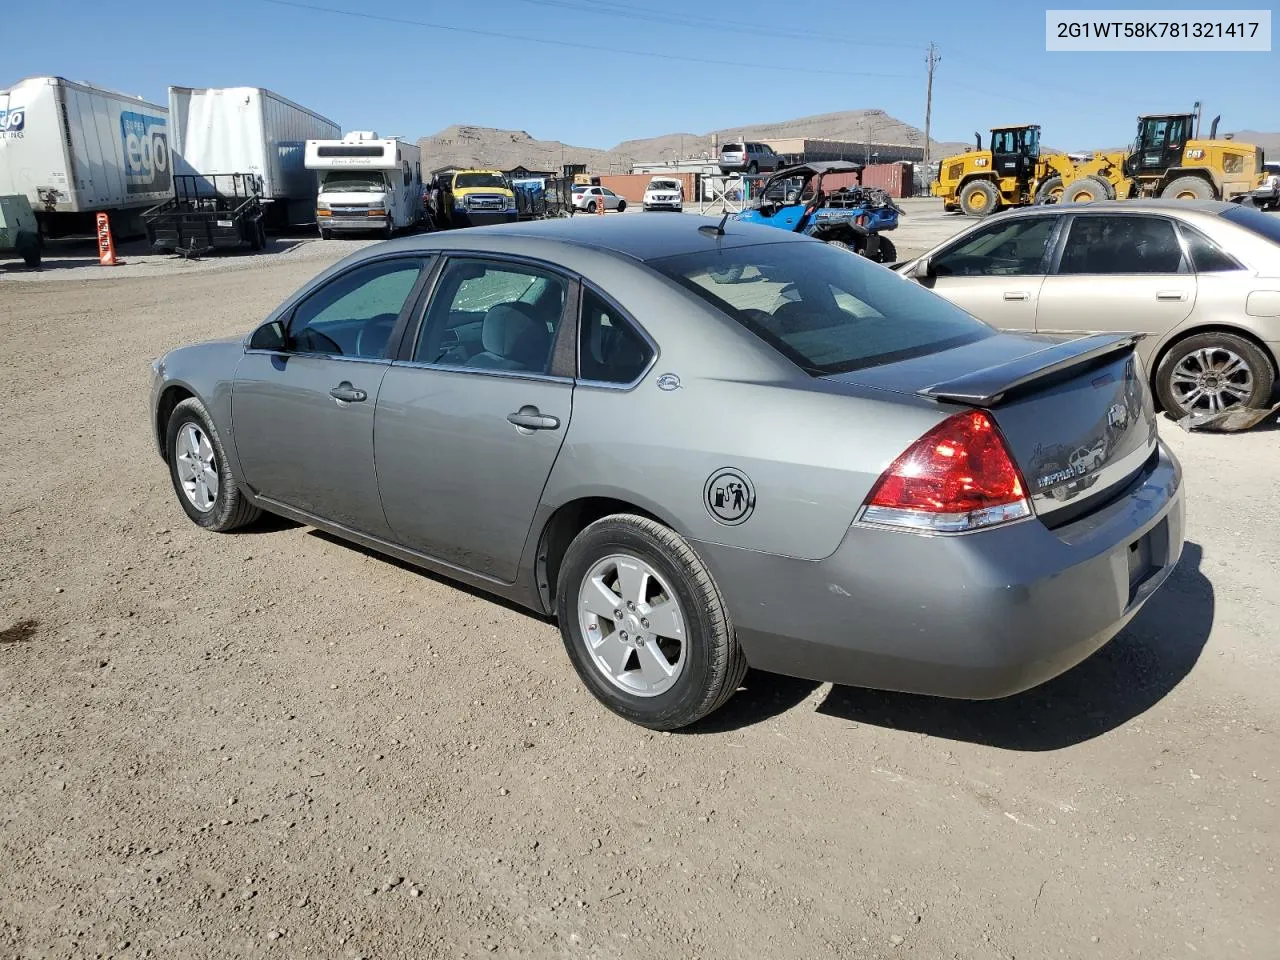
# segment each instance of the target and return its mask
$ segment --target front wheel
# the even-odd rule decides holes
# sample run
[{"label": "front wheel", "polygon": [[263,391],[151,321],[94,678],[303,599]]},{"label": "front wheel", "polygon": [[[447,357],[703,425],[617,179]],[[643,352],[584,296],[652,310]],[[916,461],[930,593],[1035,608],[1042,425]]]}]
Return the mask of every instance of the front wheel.
[{"label": "front wheel", "polygon": [[218,532],[227,532],[244,526],[257,519],[261,511],[248,501],[231,474],[223,444],[204,405],[197,398],[189,398],[176,405],[166,426],[166,447],[172,482],[180,504],[190,519],[201,527]]},{"label": "front wheel", "polygon": [[681,536],[651,519],[629,514],[615,514],[596,521],[581,532],[568,547],[558,577],[557,614],[566,650],[581,680],[598,700],[621,717],[651,729],[670,730],[690,725],[717,709],[736,691],[746,671],[746,661],[737,642],[722,597],[706,566]]},{"label": "front wheel", "polygon": [[971,182],[964,187],[960,194],[959,199],[961,208],[966,215],[974,217],[984,217],[998,211],[1000,202],[1000,194],[993,184],[987,181],[978,180]]},{"label": "front wheel", "polygon": [[1214,414],[1232,407],[1260,409],[1270,402],[1276,379],[1276,370],[1266,353],[1251,341],[1235,334],[1214,331],[1192,335],[1174,345],[1162,358],[1157,368],[1155,386],[1158,397],[1167,414],[1176,419],[1192,414]]}]

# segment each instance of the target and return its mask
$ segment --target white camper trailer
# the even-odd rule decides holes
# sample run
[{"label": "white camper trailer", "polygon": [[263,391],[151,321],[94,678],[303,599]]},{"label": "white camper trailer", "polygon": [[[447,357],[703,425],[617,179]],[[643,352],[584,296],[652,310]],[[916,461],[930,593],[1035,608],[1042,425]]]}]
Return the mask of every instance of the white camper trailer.
[{"label": "white camper trailer", "polygon": [[271,91],[252,87],[206,88],[169,87],[169,107],[175,174],[185,175],[251,174],[258,178],[268,223],[276,228],[315,221],[316,177],[304,164],[304,145],[309,139],[339,138],[342,130],[336,123]]},{"label": "white camper trailer", "polygon": [[172,174],[168,135],[168,109],[125,94],[57,77],[27,78],[0,92],[0,195],[19,194],[27,198],[44,235],[93,234],[96,212],[110,213],[113,231],[118,237],[142,233],[141,211],[172,197]]},{"label": "white camper trailer", "polygon": [[378,231],[388,238],[396,230],[417,226],[423,214],[423,186],[419,147],[393,138],[379,138],[375,132],[355,131],[338,140],[308,140],[306,144],[306,168],[321,172],[317,200],[317,220],[322,238],[327,238],[335,231]]}]

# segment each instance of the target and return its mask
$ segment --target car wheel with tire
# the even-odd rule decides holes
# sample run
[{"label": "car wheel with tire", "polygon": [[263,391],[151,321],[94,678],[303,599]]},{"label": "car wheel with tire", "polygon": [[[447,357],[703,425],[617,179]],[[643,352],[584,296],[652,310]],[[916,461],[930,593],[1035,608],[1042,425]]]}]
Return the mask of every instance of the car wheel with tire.
[{"label": "car wheel with tire", "polygon": [[1177,420],[1191,414],[1211,414],[1235,406],[1258,409],[1270,404],[1276,380],[1276,371],[1271,359],[1257,344],[1239,335],[1215,331],[1192,335],[1174,344],[1159,361],[1155,377],[1155,388],[1159,401],[1167,414]]},{"label": "car wheel with tire", "polygon": [[972,181],[962,189],[959,198],[961,208],[967,216],[984,217],[997,211],[999,207],[999,193],[993,184],[985,180]]},{"label": "car wheel with tire", "polygon": [[626,200],[620,200],[617,206],[617,212],[621,213],[625,211],[626,207]]},{"label": "car wheel with tire", "polygon": [[1063,178],[1059,176],[1053,176],[1046,179],[1037,189],[1034,199],[1034,204],[1041,205],[1058,203],[1062,199],[1063,191]]},{"label": "car wheel with tire", "polygon": [[758,163],[754,161],[749,164],[747,168],[747,172],[751,174],[757,174],[759,171]]},{"label": "car wheel with tire", "polygon": [[1215,193],[1213,187],[1202,178],[1195,176],[1188,176],[1175,179],[1165,186],[1161,192],[1161,198],[1169,198],[1183,200],[1208,200],[1215,199]]},{"label": "car wheel with tire", "polygon": [[320,239],[326,241],[332,238],[332,231],[321,228],[319,231]]},{"label": "car wheel with tire", "polygon": [[241,491],[230,471],[223,444],[204,405],[197,398],[188,398],[177,404],[169,418],[166,430],[166,449],[172,481],[179,503],[192,521],[203,528],[219,532],[229,532],[255,521],[261,512]]},{"label": "car wheel with tire", "polygon": [[658,522],[633,514],[615,514],[594,522],[579,533],[566,551],[558,578],[557,614],[566,650],[580,678],[598,700],[621,717],[654,730],[672,730],[692,724],[717,709],[737,690],[746,671],[746,660],[736,640],[722,596],[703,562],[682,537]]},{"label": "car wheel with tire", "polygon": [[597,204],[595,200],[588,202],[586,209],[588,213],[595,214],[597,211]]}]

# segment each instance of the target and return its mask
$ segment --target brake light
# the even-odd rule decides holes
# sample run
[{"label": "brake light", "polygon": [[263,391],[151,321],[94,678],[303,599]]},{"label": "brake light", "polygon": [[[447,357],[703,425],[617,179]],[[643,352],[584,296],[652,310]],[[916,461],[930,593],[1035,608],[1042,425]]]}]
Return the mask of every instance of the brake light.
[{"label": "brake light", "polygon": [[861,518],[865,522],[929,533],[960,533],[1028,517],[1031,509],[1022,477],[998,428],[985,411],[973,410],[950,417],[920,438],[883,473],[868,496]]}]

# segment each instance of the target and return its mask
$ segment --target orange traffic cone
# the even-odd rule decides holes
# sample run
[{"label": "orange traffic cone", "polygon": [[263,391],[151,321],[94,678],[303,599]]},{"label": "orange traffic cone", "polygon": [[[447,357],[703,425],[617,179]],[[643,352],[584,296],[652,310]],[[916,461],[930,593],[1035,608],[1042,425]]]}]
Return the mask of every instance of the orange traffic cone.
[{"label": "orange traffic cone", "polygon": [[605,195],[601,194],[598,201],[597,210],[598,215],[605,216],[607,209],[607,205]]},{"label": "orange traffic cone", "polygon": [[100,265],[109,266],[118,265],[111,233],[108,215],[104,211],[96,214],[96,223]]}]

